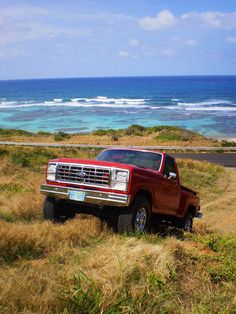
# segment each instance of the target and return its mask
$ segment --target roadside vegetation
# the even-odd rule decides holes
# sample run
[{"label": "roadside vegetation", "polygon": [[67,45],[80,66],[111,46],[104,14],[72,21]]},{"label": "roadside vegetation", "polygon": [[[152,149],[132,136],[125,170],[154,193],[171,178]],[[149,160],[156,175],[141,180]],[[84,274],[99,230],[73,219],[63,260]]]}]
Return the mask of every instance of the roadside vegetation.
[{"label": "roadside vegetation", "polygon": [[44,142],[51,143],[53,142],[77,144],[104,145],[126,145],[132,143],[132,145],[143,146],[173,145],[186,146],[204,146],[227,147],[236,146],[236,142],[223,140],[223,141],[208,138],[195,132],[181,128],[172,126],[164,126],[144,127],[140,125],[132,125],[125,129],[120,129],[116,130],[112,129],[99,129],[87,134],[70,134],[60,131],[56,133],[52,133],[41,131],[37,133],[32,133],[21,130],[10,130],[0,129],[0,141],[37,142]]},{"label": "roadside vegetation", "polygon": [[[43,196],[39,193],[40,184],[44,181],[47,159],[63,156],[85,158],[93,158],[98,152],[66,148],[59,149],[0,147],[0,162],[0,265],[1,269],[0,282],[0,313],[104,313],[108,314],[123,313],[236,313],[236,234],[228,226],[233,225],[236,231],[236,214],[232,207],[231,217],[227,216],[228,211],[227,206],[234,206],[236,199],[236,182],[233,172],[226,170],[222,167],[204,162],[178,160],[182,180],[185,185],[200,192],[203,210],[207,218],[196,223],[193,234],[179,234],[169,228],[164,232],[132,236],[115,234],[97,218],[85,215],[77,215],[75,219],[63,224],[55,225],[42,219]],[[215,219],[214,212],[220,217],[220,221]]]}]

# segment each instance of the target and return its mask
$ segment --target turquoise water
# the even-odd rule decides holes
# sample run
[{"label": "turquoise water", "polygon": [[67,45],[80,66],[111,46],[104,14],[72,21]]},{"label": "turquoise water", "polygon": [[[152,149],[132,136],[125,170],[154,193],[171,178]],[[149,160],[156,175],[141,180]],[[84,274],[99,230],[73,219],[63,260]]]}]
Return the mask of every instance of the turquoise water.
[{"label": "turquoise water", "polygon": [[162,125],[173,125],[187,128],[212,137],[236,137],[236,76],[199,76],[195,77],[167,77],[93,78],[22,80],[12,81],[0,81],[0,127],[22,129],[35,132],[43,130],[53,132],[61,130],[69,133],[90,131],[103,128],[123,128],[133,124],[140,124],[145,126]]}]

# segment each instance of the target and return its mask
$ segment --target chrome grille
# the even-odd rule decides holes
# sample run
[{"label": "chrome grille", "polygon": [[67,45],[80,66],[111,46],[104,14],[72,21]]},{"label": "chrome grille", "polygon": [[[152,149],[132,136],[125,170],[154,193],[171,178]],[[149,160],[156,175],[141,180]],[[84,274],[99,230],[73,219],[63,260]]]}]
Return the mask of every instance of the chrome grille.
[{"label": "chrome grille", "polygon": [[110,169],[87,165],[83,165],[63,164],[57,164],[56,181],[69,182],[89,185],[104,186],[109,186]]}]

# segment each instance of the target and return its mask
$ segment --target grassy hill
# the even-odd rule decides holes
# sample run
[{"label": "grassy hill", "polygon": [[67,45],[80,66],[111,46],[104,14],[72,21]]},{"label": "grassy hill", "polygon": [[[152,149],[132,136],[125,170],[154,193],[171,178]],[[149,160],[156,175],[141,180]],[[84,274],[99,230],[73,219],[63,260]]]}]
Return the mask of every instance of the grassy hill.
[{"label": "grassy hill", "polygon": [[80,215],[65,224],[57,225],[43,221],[41,211],[43,199],[39,192],[40,185],[44,180],[47,159],[61,156],[90,158],[94,157],[95,153],[73,149],[11,148],[0,148],[1,161],[0,166],[0,264],[1,268],[0,283],[0,313],[141,313],[236,313],[236,211],[234,206],[236,199],[236,173],[232,170],[226,170],[220,166],[199,162],[179,160],[180,174],[184,184],[199,191],[205,216],[202,222],[196,222],[193,234],[180,234],[170,229],[158,234],[152,234],[129,237],[115,234],[96,218],[84,215]]},{"label": "grassy hill", "polygon": [[75,144],[106,145],[129,145],[144,146],[167,145],[196,146],[215,146],[219,147],[230,146],[235,146],[236,142],[222,141],[208,138],[196,132],[173,126],[163,126],[145,127],[138,125],[132,125],[125,129],[113,130],[115,129],[101,130],[97,130],[88,134],[69,134],[62,132],[52,133],[44,132],[32,133],[22,130],[0,129],[0,141],[15,141],[38,142],[46,142],[48,143],[55,142]]}]

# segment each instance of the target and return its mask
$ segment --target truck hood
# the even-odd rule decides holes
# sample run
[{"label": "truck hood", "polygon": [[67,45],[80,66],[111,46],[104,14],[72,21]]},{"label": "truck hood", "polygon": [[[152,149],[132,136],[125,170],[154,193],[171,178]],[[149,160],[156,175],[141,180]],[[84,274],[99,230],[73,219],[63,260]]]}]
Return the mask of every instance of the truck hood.
[{"label": "truck hood", "polygon": [[87,159],[69,158],[57,158],[59,159],[55,159],[48,161],[51,162],[62,163],[79,164],[90,165],[107,167],[111,167],[125,169],[130,170],[134,168],[138,168],[135,166],[121,163],[105,161],[100,161],[93,159]]}]

